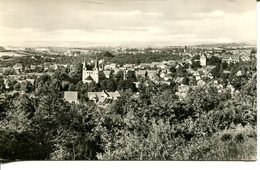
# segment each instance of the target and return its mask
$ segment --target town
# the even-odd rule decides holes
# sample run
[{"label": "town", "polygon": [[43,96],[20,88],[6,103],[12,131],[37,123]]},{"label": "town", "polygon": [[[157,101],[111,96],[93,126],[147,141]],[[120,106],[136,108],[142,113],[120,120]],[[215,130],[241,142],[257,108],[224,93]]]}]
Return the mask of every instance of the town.
[{"label": "town", "polygon": [[[159,87],[170,88],[174,88],[174,92],[179,100],[184,100],[189,90],[208,85],[216,86],[220,92],[229,91],[232,96],[239,92],[242,81],[233,81],[236,79],[240,79],[246,76],[252,77],[256,70],[256,49],[251,47],[207,48],[192,48],[182,47],[171,49],[154,49],[150,48],[144,49],[139,49],[115,48],[110,51],[102,50],[70,49],[63,53],[45,48],[27,49],[29,48],[20,49],[7,47],[6,49],[2,48],[1,53],[1,65],[0,69],[1,81],[1,100],[8,94],[32,92],[35,88],[35,84],[40,77],[45,75],[54,76],[59,76],[61,86],[60,89],[63,93],[64,99],[69,102],[79,103],[80,99],[93,101],[98,106],[104,106],[116,100],[121,96],[126,94],[131,94],[131,97],[138,97],[140,85],[149,86],[153,88]],[[135,57],[141,54],[157,56],[156,61],[143,62],[141,57],[137,63],[110,62],[109,59],[114,59],[115,55],[121,55],[123,54]],[[80,62],[74,64],[61,62],[62,58],[71,57]],[[86,86],[87,90],[84,94],[79,90],[78,86]],[[29,64],[24,60],[20,62],[21,58],[29,58]],[[5,65],[4,63],[11,63],[14,65]],[[170,52],[171,58],[167,56]],[[160,57],[162,55],[167,57]],[[14,62],[9,61],[14,60]]]}]

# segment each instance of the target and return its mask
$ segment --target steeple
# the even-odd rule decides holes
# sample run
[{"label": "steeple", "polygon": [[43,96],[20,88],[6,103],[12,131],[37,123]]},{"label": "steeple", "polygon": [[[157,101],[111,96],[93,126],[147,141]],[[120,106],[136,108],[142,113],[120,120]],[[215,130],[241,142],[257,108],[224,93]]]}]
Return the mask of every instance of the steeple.
[{"label": "steeple", "polygon": [[94,70],[99,71],[99,65],[97,57],[96,57]]},{"label": "steeple", "polygon": [[86,68],[86,61],[84,59],[83,66],[83,70],[87,69]]}]

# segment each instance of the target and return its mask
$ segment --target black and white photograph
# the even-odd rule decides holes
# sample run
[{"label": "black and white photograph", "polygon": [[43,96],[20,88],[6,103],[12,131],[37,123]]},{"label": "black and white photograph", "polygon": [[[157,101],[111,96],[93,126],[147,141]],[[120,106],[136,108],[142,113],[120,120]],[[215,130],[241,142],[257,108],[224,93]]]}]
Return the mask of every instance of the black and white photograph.
[{"label": "black and white photograph", "polygon": [[0,0],[0,162],[58,160],[147,161],[257,161],[257,1],[255,0]]}]

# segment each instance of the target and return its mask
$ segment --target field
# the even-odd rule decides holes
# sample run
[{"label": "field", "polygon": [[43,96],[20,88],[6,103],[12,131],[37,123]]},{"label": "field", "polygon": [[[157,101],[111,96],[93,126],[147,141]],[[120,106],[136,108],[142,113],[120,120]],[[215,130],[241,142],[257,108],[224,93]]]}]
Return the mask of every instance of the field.
[{"label": "field", "polygon": [[14,52],[9,51],[7,52],[0,52],[0,59],[3,60],[8,60],[12,58],[10,57],[20,57],[27,56],[25,54],[21,54]]}]

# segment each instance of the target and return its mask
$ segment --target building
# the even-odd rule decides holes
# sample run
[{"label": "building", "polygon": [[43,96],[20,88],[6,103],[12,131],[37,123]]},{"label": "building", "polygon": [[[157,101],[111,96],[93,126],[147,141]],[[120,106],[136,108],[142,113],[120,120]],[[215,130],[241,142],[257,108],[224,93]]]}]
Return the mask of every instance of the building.
[{"label": "building", "polygon": [[106,70],[116,70],[117,69],[117,65],[114,63],[112,63],[107,65],[103,68]]},{"label": "building", "polygon": [[94,101],[96,103],[97,103],[101,104],[110,102],[116,100],[121,97],[121,94],[117,91],[113,92],[109,92],[103,91],[101,92],[88,92],[88,96],[89,100]]},{"label": "building", "polygon": [[229,64],[230,63],[237,63],[241,61],[241,56],[237,55],[230,55],[228,54],[227,56],[227,54],[223,56],[222,61],[223,62],[225,62]]},{"label": "building", "polygon": [[203,53],[200,57],[200,64],[202,67],[206,67],[207,65],[207,57],[205,53]]},{"label": "building", "polygon": [[81,53],[81,51],[79,50],[69,50],[63,54],[67,56],[72,56],[76,57],[80,55]]},{"label": "building", "polygon": [[96,58],[94,69],[92,70],[88,70],[86,66],[86,62],[84,61],[83,65],[82,74],[82,82],[85,83],[89,83],[90,79],[91,81],[90,76],[95,83],[99,83],[100,79],[99,81],[100,72],[99,67],[99,63],[97,59]]},{"label": "building", "polygon": [[151,68],[157,68],[158,65],[161,65],[161,62],[152,62],[150,65]]},{"label": "building", "polygon": [[103,72],[106,78],[108,79],[112,77],[112,71],[110,70],[104,70]]},{"label": "building", "polygon": [[67,91],[65,92],[64,93],[64,99],[70,103],[74,103],[78,104],[79,103],[78,96],[78,92]]},{"label": "building", "polygon": [[147,75],[149,79],[155,79],[153,78],[157,77],[157,70],[147,70]]},{"label": "building", "polygon": [[127,68],[125,69],[130,68],[134,68],[135,66],[135,64],[124,64],[123,68]]},{"label": "building", "polygon": [[142,78],[146,78],[148,75],[147,71],[145,70],[139,70],[135,72],[137,78],[142,77]]},{"label": "building", "polygon": [[180,99],[181,100],[186,98],[190,88],[188,85],[184,85],[182,83],[179,87],[178,85],[178,91],[174,94],[177,95]]},{"label": "building", "polygon": [[21,63],[18,63],[14,65],[13,68],[17,74],[21,73],[23,69],[23,67]]}]

